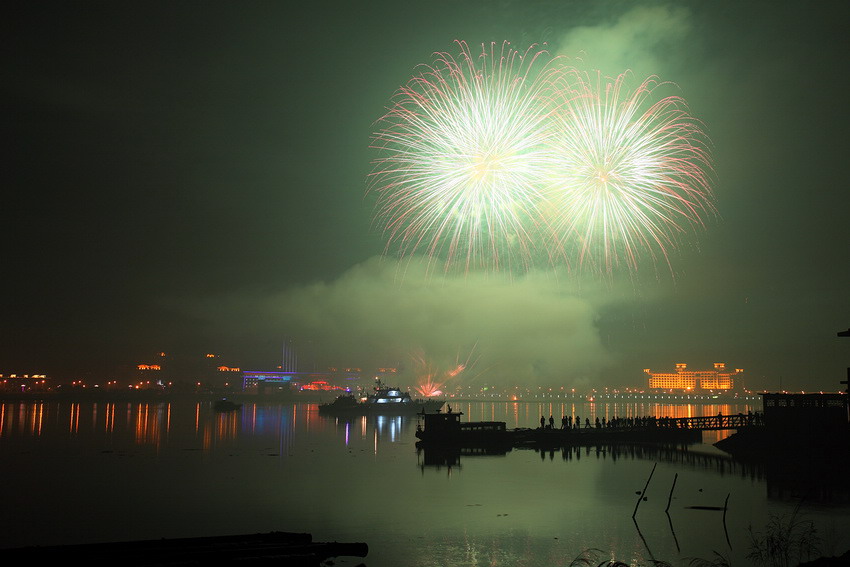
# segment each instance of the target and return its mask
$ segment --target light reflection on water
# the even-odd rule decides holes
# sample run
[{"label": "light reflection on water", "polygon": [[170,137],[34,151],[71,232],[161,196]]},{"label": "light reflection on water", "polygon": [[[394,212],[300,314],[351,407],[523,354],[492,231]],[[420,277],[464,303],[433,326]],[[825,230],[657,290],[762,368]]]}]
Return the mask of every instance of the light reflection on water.
[{"label": "light reflection on water", "polygon": [[[317,541],[364,541],[371,547],[365,565],[568,565],[584,548],[602,548],[607,557],[646,565],[652,557],[683,565],[688,557],[714,558],[714,550],[738,559],[733,565],[746,565],[747,526],[763,527],[771,512],[790,512],[799,500],[794,493],[768,499],[768,476],[763,468],[736,463],[711,445],[723,432],[706,433],[705,443],[684,451],[649,447],[590,447],[560,451],[515,450],[496,456],[450,455],[447,459],[428,457],[414,447],[416,419],[399,417],[335,419],[319,416],[316,404],[245,404],[238,412],[216,413],[208,402],[184,400],[165,403],[20,402],[0,404],[0,450],[5,472],[0,494],[6,507],[0,527],[1,547],[281,531],[310,532]],[[452,402],[453,409],[464,412],[464,420],[504,420],[511,427],[536,427],[541,416],[619,417],[654,415],[675,417],[743,413],[761,409],[744,405],[574,404],[570,403]],[[821,523],[823,533],[850,533],[847,509],[818,504],[805,509]],[[718,513],[688,506],[721,506],[728,495],[730,504],[725,524]],[[636,497],[657,462],[644,502]],[[850,543],[836,535],[831,544],[841,553]],[[630,519],[637,503],[637,525]],[[670,517],[663,511],[671,498]]]},{"label": "light reflection on water", "polygon": [[[42,435],[45,419],[66,419],[69,434],[77,434],[81,429],[101,429],[108,434],[122,429],[122,423],[115,418],[125,415],[127,426],[132,427],[136,441],[140,444],[159,445],[171,428],[172,402],[141,403],[15,402],[0,404],[0,438],[21,434]],[[745,413],[761,409],[752,405],[714,404],[710,405],[615,403],[583,403],[468,402],[454,404],[451,409],[465,413],[464,420],[506,421],[508,428],[537,427],[540,417],[554,416],[557,427],[564,415],[594,421],[597,416],[607,421],[615,417],[627,418],[651,415],[669,417],[691,417],[707,415]],[[210,415],[210,403],[194,402],[193,406],[195,431],[209,441],[213,439],[233,439],[240,435],[273,434],[286,425],[292,427],[303,420],[304,433],[325,430],[327,419],[319,415],[315,404],[261,405],[248,403],[238,412],[224,412]],[[402,417],[379,416],[375,418],[375,433],[395,443],[402,433]],[[364,417],[345,422],[359,428],[361,436],[365,435],[368,420]]]}]

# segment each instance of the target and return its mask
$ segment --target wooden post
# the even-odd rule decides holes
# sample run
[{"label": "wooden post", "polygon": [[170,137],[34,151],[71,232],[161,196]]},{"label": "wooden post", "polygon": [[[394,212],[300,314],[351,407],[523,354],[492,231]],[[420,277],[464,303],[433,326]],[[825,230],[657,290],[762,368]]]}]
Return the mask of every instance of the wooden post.
[{"label": "wooden post", "polygon": [[[850,395],[850,366],[847,369],[847,380],[839,382],[846,385],[848,386],[845,390],[849,397]],[[837,334],[838,337],[850,337],[850,327],[845,331],[839,331]],[[845,402],[845,414],[849,422],[850,420],[850,403]]]},{"label": "wooden post", "polygon": [[657,461],[653,467],[651,472],[647,480],[646,484],[639,497],[636,504],[632,517],[634,519],[639,506],[642,499],[645,493],[655,469],[657,465]]},{"label": "wooden post", "polygon": [[673,526],[672,519],[669,513],[669,509],[673,493],[677,479],[678,473],[674,474],[674,478],[668,498],[667,506],[665,510],[665,513],[668,519],[668,523],[676,545],[677,551],[681,552],[679,545]]},{"label": "wooden post", "polygon": [[668,498],[667,506],[665,510],[665,513],[669,511],[669,509],[671,502],[673,492],[676,484],[678,473],[675,473],[673,482]]}]

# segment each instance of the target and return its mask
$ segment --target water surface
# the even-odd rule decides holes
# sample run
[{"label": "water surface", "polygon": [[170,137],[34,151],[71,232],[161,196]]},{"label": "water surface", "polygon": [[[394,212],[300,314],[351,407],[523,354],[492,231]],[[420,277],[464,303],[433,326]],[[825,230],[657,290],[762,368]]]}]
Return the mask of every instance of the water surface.
[{"label": "water surface", "polygon": [[[12,402],[0,404],[0,457],[3,463],[1,547],[7,547],[287,531],[312,533],[315,541],[367,542],[370,552],[365,559],[341,558],[336,564],[395,565],[567,565],[586,548],[600,549],[604,557],[644,566],[656,559],[684,566],[690,557],[713,559],[718,552],[737,565],[748,565],[749,528],[762,529],[772,515],[798,515],[815,522],[829,555],[850,548],[850,509],[838,499],[817,500],[797,489],[776,486],[765,467],[737,463],[711,445],[724,434],[707,435],[704,443],[677,450],[642,447],[595,447],[549,452],[515,449],[503,455],[427,455],[415,447],[416,418],[357,418],[348,420],[320,417],[315,404],[247,404],[235,413],[215,413],[209,401],[180,400],[168,403]],[[464,412],[464,419],[506,421],[509,427],[536,427],[541,417],[566,415],[624,417],[654,414],[675,417],[737,413],[760,409],[746,406],[452,402],[453,410]],[[727,513],[693,507],[722,507],[729,499]],[[651,474],[645,501],[637,498]]]}]

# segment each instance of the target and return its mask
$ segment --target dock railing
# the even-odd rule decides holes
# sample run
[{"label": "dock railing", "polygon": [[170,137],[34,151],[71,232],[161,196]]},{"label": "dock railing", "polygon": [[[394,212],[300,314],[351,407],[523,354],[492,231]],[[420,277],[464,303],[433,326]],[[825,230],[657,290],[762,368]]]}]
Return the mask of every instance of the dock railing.
[{"label": "dock railing", "polygon": [[763,425],[762,413],[754,414],[748,414],[722,415],[681,418],[656,418],[656,426],[670,428],[700,430],[704,431],[709,430],[720,430],[741,429],[747,427],[759,426]]}]

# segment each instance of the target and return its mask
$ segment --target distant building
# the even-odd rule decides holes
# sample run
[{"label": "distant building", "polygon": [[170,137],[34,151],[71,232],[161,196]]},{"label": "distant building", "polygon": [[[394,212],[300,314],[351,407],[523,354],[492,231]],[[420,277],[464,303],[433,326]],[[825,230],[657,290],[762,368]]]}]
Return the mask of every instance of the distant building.
[{"label": "distant building", "polygon": [[41,392],[48,391],[52,386],[52,380],[44,374],[21,374],[13,373],[11,374],[0,374],[0,391],[21,393],[26,392]]},{"label": "distant building", "polygon": [[258,389],[261,393],[268,388],[275,389],[284,389],[288,390],[292,387],[293,378],[297,377],[297,373],[293,372],[275,371],[242,371],[243,381],[243,390],[254,390]]},{"label": "distant building", "polygon": [[300,372],[284,370],[281,365],[277,370],[269,371],[241,371],[243,382],[243,390],[260,393],[281,391],[318,390],[350,390],[362,387],[370,388],[374,386],[374,382],[367,377],[379,380],[389,376],[395,377],[397,368],[379,368],[375,373],[365,374],[360,368],[352,367],[340,368],[334,367],[328,368],[326,372]]},{"label": "distant building", "polygon": [[845,393],[821,393],[799,394],[777,393],[763,393],[764,422],[766,426],[778,430],[789,430],[802,431],[812,434],[824,434],[832,432],[839,432],[846,433],[848,425],[848,400],[849,396]]},{"label": "distant building", "polygon": [[743,369],[736,369],[732,371],[726,369],[725,363],[715,363],[713,370],[688,370],[686,363],[676,363],[676,372],[668,373],[661,373],[653,372],[649,369],[644,369],[644,373],[648,375],[648,385],[649,389],[672,390],[732,390],[735,386],[735,376],[743,373]]},{"label": "distant building", "polygon": [[344,390],[348,385],[344,383],[345,379],[331,373],[295,372],[277,370],[275,371],[242,371],[243,383],[243,390],[260,394],[265,394],[277,392],[287,392],[303,390]]}]

